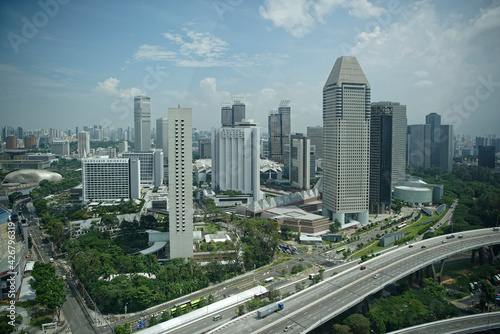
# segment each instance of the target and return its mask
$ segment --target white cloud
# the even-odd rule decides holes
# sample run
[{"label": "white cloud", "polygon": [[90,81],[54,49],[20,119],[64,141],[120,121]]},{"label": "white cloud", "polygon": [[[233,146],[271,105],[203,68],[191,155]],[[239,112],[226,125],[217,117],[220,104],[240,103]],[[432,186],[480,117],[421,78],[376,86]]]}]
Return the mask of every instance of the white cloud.
[{"label": "white cloud", "polygon": [[260,15],[265,19],[272,21],[275,26],[284,29],[293,36],[299,38],[304,36],[312,30],[316,21],[323,23],[325,16],[329,15],[338,8],[348,9],[349,15],[360,18],[366,18],[381,15],[385,9],[375,6],[367,0],[266,0],[264,6],[260,6],[259,11]]},{"label": "white cloud", "polygon": [[168,51],[164,50],[159,46],[145,44],[140,46],[136,53],[133,56],[134,59],[138,61],[159,61],[172,60],[176,58],[176,53],[172,51]]},{"label": "white cloud", "polygon": [[420,87],[429,88],[433,86],[435,84],[432,81],[428,80],[421,80],[416,83],[415,82],[415,86]]},{"label": "white cloud", "polygon": [[429,76],[429,73],[425,70],[417,70],[419,71],[414,71],[413,74],[418,78],[425,78]]},{"label": "white cloud", "polygon": [[97,86],[95,87],[95,91],[111,96],[126,99],[131,99],[135,96],[143,94],[140,89],[134,87],[125,89],[119,89],[117,88],[120,81],[119,79],[111,77],[102,82],[98,82]]},{"label": "white cloud", "polygon": [[222,56],[227,48],[228,44],[227,42],[209,33],[201,33],[184,29],[185,32],[190,41],[185,41],[181,35],[169,33],[163,33],[164,37],[180,45],[180,52],[184,55],[189,56],[193,54],[200,57],[218,57]]}]

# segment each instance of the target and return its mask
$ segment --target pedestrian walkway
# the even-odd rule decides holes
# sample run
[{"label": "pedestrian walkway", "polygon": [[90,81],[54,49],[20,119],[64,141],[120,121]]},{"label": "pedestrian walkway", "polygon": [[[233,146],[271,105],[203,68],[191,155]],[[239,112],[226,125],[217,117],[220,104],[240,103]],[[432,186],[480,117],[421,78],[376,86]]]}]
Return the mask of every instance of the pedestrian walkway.
[{"label": "pedestrian walkway", "polygon": [[[16,312],[15,310],[16,317],[21,315],[22,319],[21,324],[15,323],[15,331],[12,333],[19,334],[17,333],[26,334],[26,333],[33,334],[41,334],[43,333],[41,329],[30,326],[31,318],[30,314],[26,309],[22,307],[16,306]],[[67,328],[66,324],[66,320],[64,316],[61,311],[61,321],[59,322],[62,326],[57,329],[57,333],[71,334],[71,331]],[[51,327],[46,329],[45,334],[51,334],[56,333],[55,327]],[[4,311],[8,311],[8,305],[0,305],[0,312]]]}]

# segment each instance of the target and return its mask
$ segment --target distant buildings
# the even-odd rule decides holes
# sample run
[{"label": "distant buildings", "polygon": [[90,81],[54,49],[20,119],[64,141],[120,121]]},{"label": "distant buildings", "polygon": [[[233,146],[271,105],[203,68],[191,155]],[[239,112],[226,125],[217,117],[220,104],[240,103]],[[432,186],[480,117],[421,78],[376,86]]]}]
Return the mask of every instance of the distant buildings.
[{"label": "distant buildings", "polygon": [[203,138],[199,138],[198,141],[198,145],[199,159],[211,159],[211,138],[209,137],[205,137]]},{"label": "distant buildings", "polygon": [[228,103],[223,104],[221,111],[221,123],[222,127],[234,127],[236,123],[241,122],[245,119],[246,112],[246,108],[244,103],[236,99],[235,98],[232,105]]},{"label": "distant buildings", "polygon": [[50,150],[52,154],[63,156],[69,156],[70,154],[70,148],[69,141],[67,140],[57,140],[52,142]]},{"label": "distant buildings", "polygon": [[192,155],[192,108],[168,108],[168,138],[169,144],[168,155],[169,167],[168,165],[169,189],[169,230],[170,234],[169,247],[170,259],[175,258],[186,258],[193,257],[193,220]]},{"label": "distant buildings", "polygon": [[33,135],[28,135],[30,136],[26,136],[23,138],[24,146],[27,149],[32,148],[34,147],[35,149],[38,145],[37,146],[38,140],[37,142],[37,137]]},{"label": "distant buildings", "polygon": [[148,151],[151,147],[151,120],[150,97],[144,96],[134,96],[134,129],[135,151]]},{"label": "distant buildings", "polygon": [[491,168],[495,168],[495,147],[493,146],[479,146],[478,149],[478,165],[484,167]]},{"label": "distant buildings", "polygon": [[332,220],[338,219],[343,225],[351,222],[368,223],[369,177],[369,167],[370,85],[355,57],[344,56],[337,59],[323,89],[323,215]]},{"label": "distant buildings", "polygon": [[101,159],[97,158],[88,158],[82,159],[82,188],[83,202],[87,203],[91,201],[112,201],[124,199],[136,199],[140,197],[140,161],[137,159],[119,158],[111,159],[105,158]]},{"label": "distant buildings", "polygon": [[240,191],[244,194],[252,195],[254,200],[258,200],[261,198],[260,187],[260,128],[251,120],[247,120],[235,124],[235,127],[225,127],[218,129],[212,128],[212,188],[217,191],[233,190]]},{"label": "distant buildings", "polygon": [[431,126],[427,124],[420,124],[416,125],[408,125],[407,130],[407,162],[408,166],[415,169],[422,168],[426,168],[430,167],[431,155]]},{"label": "distant buildings", "polygon": [[323,127],[321,126],[317,126],[315,127],[307,127],[307,135],[310,139],[311,145],[315,145],[315,153],[316,159],[323,159]]},{"label": "distant buildings", "polygon": [[7,136],[6,139],[6,147],[8,150],[17,149],[18,147],[18,142],[17,144],[18,139],[17,136]]},{"label": "distant buildings", "polygon": [[310,139],[302,134],[301,133],[290,136],[290,161],[289,178],[291,185],[300,189],[306,190],[310,189],[311,164],[310,162],[311,150]]},{"label": "distant buildings", "polygon": [[282,100],[277,111],[273,110],[269,113],[268,120],[268,129],[269,139],[268,143],[269,147],[269,154],[268,158],[273,161],[280,163],[284,163],[285,149],[285,145],[289,143],[289,137],[291,133],[291,109],[289,100]]},{"label": "distant buildings", "polygon": [[406,157],[406,106],[396,102],[377,102],[371,104],[370,131],[370,193],[369,204],[371,213],[385,213],[390,212],[391,204],[391,194],[395,186],[401,184],[405,179]]}]

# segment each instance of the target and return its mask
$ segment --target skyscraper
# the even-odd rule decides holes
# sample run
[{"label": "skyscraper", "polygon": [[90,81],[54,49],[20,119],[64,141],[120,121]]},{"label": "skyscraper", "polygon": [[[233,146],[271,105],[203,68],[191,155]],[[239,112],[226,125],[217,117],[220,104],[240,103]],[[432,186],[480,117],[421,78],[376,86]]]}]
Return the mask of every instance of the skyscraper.
[{"label": "skyscraper", "polygon": [[151,116],[150,101],[150,97],[144,96],[136,96],[134,99],[134,129],[135,151],[148,151],[151,147]]},{"label": "skyscraper", "polygon": [[441,125],[441,116],[436,113],[431,113],[426,116],[426,124],[430,126],[431,130],[430,139],[430,166],[439,166],[442,171],[452,171],[453,153],[453,129],[452,125]]},{"label": "skyscraper", "polygon": [[391,193],[395,186],[400,184],[405,180],[406,154],[406,106],[396,102],[379,102],[371,104],[370,134],[370,212],[375,213],[385,213],[390,210],[391,202]]},{"label": "skyscraper", "polygon": [[369,177],[369,157],[370,85],[355,57],[344,56],[337,59],[323,89],[323,215],[332,220],[337,219],[343,224],[355,221],[364,224],[368,223]]},{"label": "skyscraper", "polygon": [[165,156],[168,149],[168,118],[160,118],[156,120],[156,148],[162,149],[165,154]]},{"label": "skyscraper", "polygon": [[430,166],[431,156],[431,125],[427,124],[419,124],[415,125],[408,125],[407,130],[407,153],[408,161],[407,163],[409,167],[417,169],[420,168],[426,168]]},{"label": "skyscraper", "polygon": [[261,199],[260,186],[260,128],[251,120],[235,123],[235,127],[225,127],[218,129],[212,128],[212,187],[221,191],[229,190],[240,191],[245,194],[252,195],[255,201]]},{"label": "skyscraper", "polygon": [[128,152],[122,152],[122,158],[138,159],[140,162],[141,184],[145,186],[150,185],[150,186],[159,187],[163,185],[163,151],[156,149],[150,149],[152,150],[139,152],[140,151]]},{"label": "skyscraper", "polygon": [[311,142],[312,143],[310,144],[315,146],[315,153],[316,159],[323,159],[323,127],[319,126],[315,126],[317,127],[307,127],[307,137],[309,137]]},{"label": "skyscraper", "polygon": [[228,103],[223,103],[221,110],[221,121],[222,127],[234,127],[236,123],[241,122],[245,119],[246,108],[244,103],[236,98],[232,105]]},{"label": "skyscraper", "polygon": [[269,114],[268,118],[269,150],[269,159],[279,163],[284,163],[284,157],[285,145],[290,143],[291,125],[291,113],[290,100],[282,100],[277,111],[273,109]]},{"label": "skyscraper", "polygon": [[310,138],[300,133],[290,136],[290,161],[289,178],[291,185],[300,189],[306,190],[310,189],[311,163],[310,164],[311,152]]},{"label": "skyscraper", "polygon": [[78,153],[81,159],[87,157],[90,152],[90,136],[89,132],[83,131],[78,133]]},{"label": "skyscraper", "polygon": [[170,234],[169,243],[170,259],[175,258],[187,258],[193,256],[193,216],[192,183],[192,108],[168,108],[168,158],[169,164],[168,168],[169,186],[169,228]]}]

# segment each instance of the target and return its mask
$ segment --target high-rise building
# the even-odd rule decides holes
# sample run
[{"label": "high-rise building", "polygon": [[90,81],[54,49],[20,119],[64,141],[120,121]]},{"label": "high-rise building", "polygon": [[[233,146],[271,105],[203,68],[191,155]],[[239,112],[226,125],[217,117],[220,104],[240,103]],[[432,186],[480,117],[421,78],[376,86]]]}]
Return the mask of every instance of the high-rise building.
[{"label": "high-rise building", "polygon": [[151,116],[150,101],[150,97],[144,96],[135,96],[134,99],[134,135],[135,151],[148,151],[151,147]]},{"label": "high-rise building", "polygon": [[206,137],[202,138],[198,138],[198,144],[199,158],[202,159],[211,159],[211,137]]},{"label": "high-rise building", "polygon": [[222,127],[234,127],[236,123],[241,122],[245,119],[246,108],[244,103],[237,99],[235,99],[232,105],[229,103],[223,103],[221,110],[221,121]]},{"label": "high-rise building", "polygon": [[291,113],[290,100],[282,100],[277,111],[273,109],[269,114],[268,118],[269,150],[269,159],[279,163],[284,163],[284,157],[285,145],[290,143],[291,125]]},{"label": "high-rise building", "polygon": [[222,191],[229,190],[240,191],[244,194],[252,195],[254,201],[261,199],[260,186],[260,128],[251,120],[245,120],[242,122],[236,123],[234,128],[225,127],[218,129],[212,128],[212,189]]},{"label": "high-rise building", "polygon": [[128,152],[123,152],[122,155],[123,158],[137,159],[140,160],[141,186],[150,186],[159,187],[163,185],[163,151],[158,149],[150,149],[152,150],[139,152],[140,151]]},{"label": "high-rise building", "polygon": [[7,136],[6,139],[6,149],[10,150],[13,149],[17,149],[18,147],[18,140],[17,136]]},{"label": "high-rise building", "polygon": [[192,173],[192,108],[168,108],[168,140],[169,146],[168,151],[169,203],[169,229],[170,233],[169,242],[169,247],[170,259],[175,258],[188,258],[193,256],[193,222]]},{"label": "high-rise building", "polygon": [[90,136],[89,132],[83,131],[78,133],[78,153],[81,158],[83,158],[87,157],[90,152]]},{"label": "high-rise building", "polygon": [[127,152],[128,150],[128,143],[125,139],[125,141],[119,143],[119,151],[120,153]]},{"label": "high-rise building", "polygon": [[478,165],[484,167],[491,168],[495,168],[495,147],[493,146],[479,146],[478,149]]},{"label": "high-rise building", "polygon": [[313,127],[307,127],[307,137],[309,137],[311,142],[312,143],[310,144],[315,146],[315,153],[316,159],[323,159],[323,127],[321,126],[317,126]]},{"label": "high-rise building", "polygon": [[168,149],[168,118],[158,118],[156,121],[156,148],[161,149],[166,153]]},{"label": "high-rise building", "polygon": [[343,225],[351,222],[368,223],[369,180],[369,159],[370,85],[355,57],[344,56],[337,59],[323,89],[323,215],[332,220],[337,219]]},{"label": "high-rise building", "polygon": [[82,161],[82,184],[83,202],[86,203],[92,201],[113,201],[121,199],[136,199],[140,197],[140,161],[137,159],[114,158],[116,159],[102,158],[84,158]]},{"label": "high-rise building", "polygon": [[370,212],[375,213],[386,213],[390,211],[391,203],[391,194],[394,187],[401,184],[405,180],[406,154],[406,106],[396,102],[377,102],[371,104],[370,133],[370,198],[369,200]]},{"label": "high-rise building", "polygon": [[439,156],[440,152],[439,151],[440,144],[439,143],[439,138],[441,138],[440,129],[441,131],[441,115],[435,113],[431,113],[426,115],[425,120],[425,124],[430,125],[431,129],[431,138],[430,155],[431,153],[430,160],[430,165],[439,165],[439,160],[440,160]]},{"label": "high-rise building", "polygon": [[419,124],[415,125],[408,125],[407,130],[407,165],[411,168],[417,169],[420,168],[426,168],[430,167],[431,155],[431,125],[427,124]]},{"label": "high-rise building", "polygon": [[310,139],[301,133],[290,136],[290,157],[289,178],[291,185],[300,189],[306,190],[310,189],[311,164],[310,161],[311,150]]},{"label": "high-rise building", "polygon": [[438,142],[439,152],[439,160],[438,160],[441,170],[447,172],[451,172],[453,168],[453,155],[454,151],[453,134],[453,125],[440,125],[440,137]]},{"label": "high-rise building", "polygon": [[22,127],[18,127],[17,130],[17,134],[16,132],[18,139],[22,140],[24,136],[24,132]]},{"label": "high-rise building", "polygon": [[69,141],[67,140],[56,140],[52,142],[50,150],[52,154],[63,156],[69,156],[70,154],[70,148]]},{"label": "high-rise building", "polygon": [[24,144],[24,147],[27,149],[34,147],[36,148],[37,146],[37,137],[33,135],[28,135],[30,136],[25,136],[23,140]]}]

